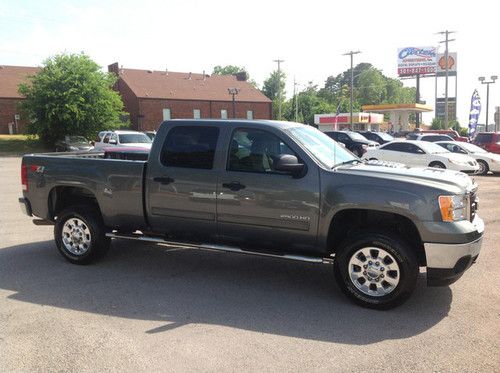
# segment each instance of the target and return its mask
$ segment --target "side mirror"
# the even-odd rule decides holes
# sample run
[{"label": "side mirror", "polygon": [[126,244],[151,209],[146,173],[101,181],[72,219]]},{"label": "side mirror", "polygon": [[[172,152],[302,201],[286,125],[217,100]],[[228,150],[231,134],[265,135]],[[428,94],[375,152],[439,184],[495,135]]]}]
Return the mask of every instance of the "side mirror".
[{"label": "side mirror", "polygon": [[117,143],[117,140],[115,139],[110,139],[109,142],[109,144],[114,145],[118,144]]},{"label": "side mirror", "polygon": [[295,177],[299,176],[304,172],[305,168],[305,164],[299,163],[297,157],[292,155],[284,154],[279,156],[279,158],[275,161],[274,170],[289,173]]}]

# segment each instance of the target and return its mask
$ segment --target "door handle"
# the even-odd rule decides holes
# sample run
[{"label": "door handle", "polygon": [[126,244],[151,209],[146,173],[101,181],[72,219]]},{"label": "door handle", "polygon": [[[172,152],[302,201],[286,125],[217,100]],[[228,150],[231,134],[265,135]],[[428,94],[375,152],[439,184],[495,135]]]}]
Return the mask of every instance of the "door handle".
[{"label": "door handle", "polygon": [[165,185],[169,184],[175,181],[173,178],[169,177],[155,177],[154,176],[153,181],[158,182]]},{"label": "door handle", "polygon": [[223,183],[222,186],[231,190],[232,191],[237,191],[245,188],[245,185],[241,184],[240,182],[234,181],[230,183]]}]

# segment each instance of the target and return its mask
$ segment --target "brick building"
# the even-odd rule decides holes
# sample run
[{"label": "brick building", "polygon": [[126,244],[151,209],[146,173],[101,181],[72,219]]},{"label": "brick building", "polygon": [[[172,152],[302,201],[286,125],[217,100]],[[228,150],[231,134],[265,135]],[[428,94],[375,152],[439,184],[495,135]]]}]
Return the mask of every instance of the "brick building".
[{"label": "brick building", "polygon": [[115,87],[121,94],[125,107],[125,111],[130,114],[130,120],[134,129],[141,130],[156,130],[161,122],[166,119],[213,118],[233,118],[233,105],[232,98],[227,89],[237,88],[238,92],[235,96],[235,117],[247,119],[272,119],[272,101],[246,81],[246,74],[229,75],[225,76],[161,71],[129,69],[120,68],[117,62],[107,67],[109,71],[117,74],[118,80]]},{"label": "brick building", "polygon": [[13,133],[23,133],[26,125],[26,120],[20,112],[19,108],[19,104],[23,98],[18,91],[19,84],[27,81],[28,76],[36,74],[40,69],[36,67],[6,66],[0,65],[0,134],[9,134],[9,123]]}]

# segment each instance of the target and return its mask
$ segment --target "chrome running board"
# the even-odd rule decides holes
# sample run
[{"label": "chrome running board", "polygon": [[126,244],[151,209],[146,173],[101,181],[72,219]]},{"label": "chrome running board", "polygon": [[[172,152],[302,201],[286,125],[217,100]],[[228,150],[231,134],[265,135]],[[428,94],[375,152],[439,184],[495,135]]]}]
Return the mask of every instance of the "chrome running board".
[{"label": "chrome running board", "polygon": [[333,264],[333,258],[324,258],[291,254],[285,254],[281,255],[254,251],[244,250],[240,248],[231,246],[210,244],[194,244],[169,241],[159,238],[137,234],[128,235],[124,235],[117,233],[106,233],[106,237],[117,239],[122,239],[133,240],[156,243],[169,247],[177,248],[196,249],[227,252],[252,255],[297,261],[312,263],[329,264]]}]

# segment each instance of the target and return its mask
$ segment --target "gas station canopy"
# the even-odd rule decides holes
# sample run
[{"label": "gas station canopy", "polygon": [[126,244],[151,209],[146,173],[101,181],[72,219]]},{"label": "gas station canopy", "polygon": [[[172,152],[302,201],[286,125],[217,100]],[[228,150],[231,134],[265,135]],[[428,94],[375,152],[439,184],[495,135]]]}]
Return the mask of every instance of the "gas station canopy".
[{"label": "gas station canopy", "polygon": [[366,105],[362,106],[363,111],[367,112],[388,113],[390,116],[390,120],[393,130],[396,132],[403,130],[404,131],[409,131],[409,125],[408,121],[410,113],[416,113],[431,112],[434,110],[431,106],[420,104],[395,104],[373,105]]}]

